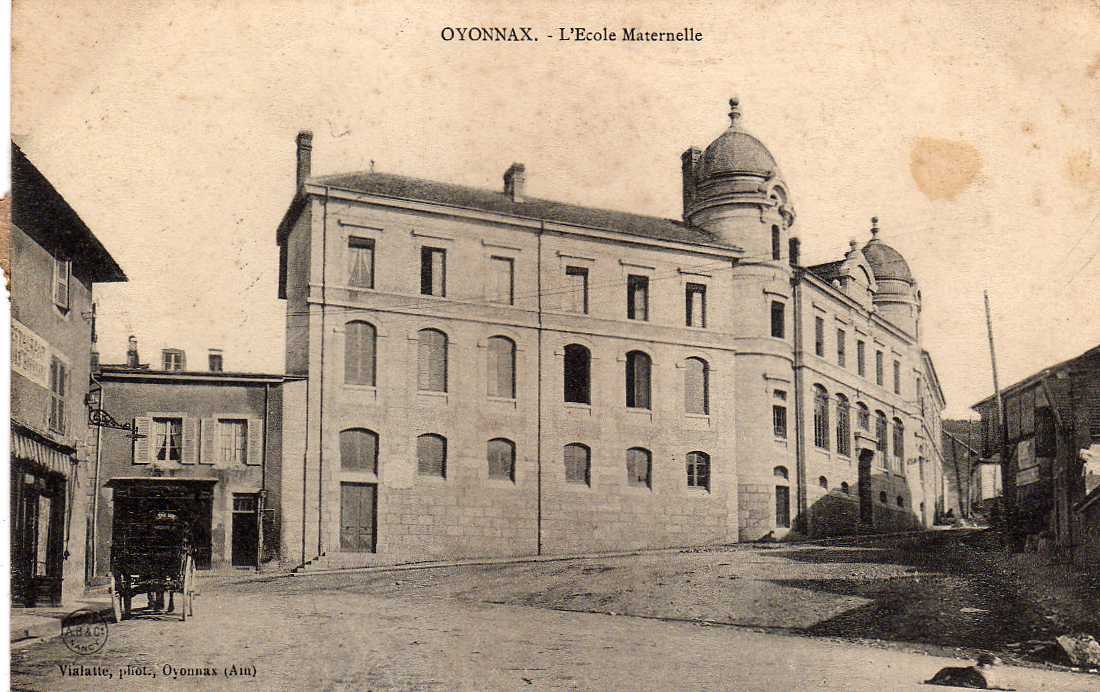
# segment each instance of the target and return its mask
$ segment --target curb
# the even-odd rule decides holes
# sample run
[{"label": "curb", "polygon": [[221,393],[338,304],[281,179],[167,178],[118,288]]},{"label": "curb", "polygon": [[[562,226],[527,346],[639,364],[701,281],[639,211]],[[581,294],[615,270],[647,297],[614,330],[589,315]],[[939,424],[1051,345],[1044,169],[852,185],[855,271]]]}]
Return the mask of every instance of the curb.
[{"label": "curb", "polygon": [[[62,632],[62,625],[66,616],[56,617],[43,615],[38,617],[44,620],[25,627],[11,627],[10,632],[10,642],[12,646],[24,645],[38,641],[46,641],[60,636]],[[92,605],[91,603],[78,609],[90,611],[98,615],[106,616],[109,620],[113,620],[113,607],[111,602]]]}]

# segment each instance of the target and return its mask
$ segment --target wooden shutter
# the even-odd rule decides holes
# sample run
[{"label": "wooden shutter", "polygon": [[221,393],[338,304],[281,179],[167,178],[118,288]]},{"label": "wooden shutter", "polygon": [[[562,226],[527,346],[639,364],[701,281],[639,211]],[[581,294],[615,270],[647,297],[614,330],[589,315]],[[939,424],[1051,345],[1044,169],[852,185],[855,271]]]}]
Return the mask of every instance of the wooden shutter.
[{"label": "wooden shutter", "polygon": [[248,465],[261,465],[263,462],[264,438],[264,420],[257,418],[249,418],[247,421],[247,450],[245,462]]},{"label": "wooden shutter", "polygon": [[205,418],[201,420],[200,431],[201,431],[199,464],[215,464],[218,458],[219,447],[217,442],[218,428],[216,419],[210,418]]},{"label": "wooden shutter", "polygon": [[145,436],[133,439],[133,456],[132,463],[137,464],[149,464],[151,451],[156,441],[151,440],[152,432],[152,420],[148,417],[138,417],[133,419],[133,426],[137,433]]},{"label": "wooden shutter", "polygon": [[198,453],[198,443],[199,423],[198,419],[191,417],[184,417],[182,420],[181,430],[182,438],[181,463],[186,464],[196,464]]}]

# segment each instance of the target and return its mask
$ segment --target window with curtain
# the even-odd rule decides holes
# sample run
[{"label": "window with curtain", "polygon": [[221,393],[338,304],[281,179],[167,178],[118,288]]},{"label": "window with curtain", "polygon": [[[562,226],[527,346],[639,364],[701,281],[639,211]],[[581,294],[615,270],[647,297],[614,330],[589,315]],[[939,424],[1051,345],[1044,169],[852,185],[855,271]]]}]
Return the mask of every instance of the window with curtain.
[{"label": "window with curtain", "polygon": [[820,385],[814,385],[813,389],[814,399],[813,405],[814,431],[814,443],[816,447],[823,449],[829,449],[829,433],[828,392]]},{"label": "window with curtain", "polygon": [[848,399],[843,394],[837,394],[837,422],[836,426],[837,444],[837,452],[842,455],[849,456],[851,452],[851,444],[850,407]]},{"label": "window with curtain", "polygon": [[649,287],[649,277],[636,275],[629,275],[627,282],[627,319],[645,321],[649,319],[648,305]]},{"label": "window with curtain", "polygon": [[247,420],[241,419],[219,419],[218,423],[220,440],[221,460],[224,465],[246,464],[247,460],[248,437],[247,432]]},{"label": "window with curtain", "polygon": [[376,344],[377,336],[375,327],[367,322],[354,321],[345,324],[345,349],[344,353],[345,369],[345,384],[376,386]]},{"label": "window with curtain", "polygon": [[418,332],[418,389],[422,391],[447,392],[447,376],[448,338],[443,332],[433,329],[423,329]]},{"label": "window with curtain", "polygon": [[591,404],[590,380],[590,364],[591,358],[589,350],[584,346],[577,344],[569,344],[564,349],[564,402]]},{"label": "window with curtain", "polygon": [[352,287],[374,289],[374,257],[375,245],[373,240],[364,238],[350,237],[348,241],[348,254],[349,264],[348,285]]},{"label": "window with curtain", "polygon": [[708,490],[710,489],[710,457],[706,453],[698,451],[689,452],[686,458],[687,482],[688,487],[702,488]]},{"label": "window with curtain", "polygon": [[505,480],[514,481],[515,455],[515,446],[512,441],[502,438],[498,438],[488,441],[487,448],[488,478],[496,480]]},{"label": "window with curtain", "polygon": [[565,482],[575,484],[590,485],[590,451],[587,446],[575,443],[566,445],[563,449],[563,458],[565,470]]},{"label": "window with curtain", "polygon": [[417,448],[418,474],[421,475],[445,478],[447,461],[447,442],[445,437],[435,434],[424,434],[417,437]]},{"label": "window with curtain", "polygon": [[375,432],[361,428],[342,430],[339,437],[340,443],[340,462],[341,470],[377,473],[378,457],[378,436]]},{"label": "window with curtain", "polygon": [[651,409],[651,360],[647,354],[639,351],[631,351],[626,354],[626,406],[630,408]]},{"label": "window with curtain", "polygon": [[685,409],[687,413],[696,414],[709,414],[709,365],[705,360],[693,357],[686,359],[684,368],[685,390]]},{"label": "window with curtain", "polygon": [[511,339],[501,336],[495,336],[488,339],[487,348],[488,367],[487,372],[487,392],[489,396],[511,399],[516,398],[516,379],[515,375],[516,355],[516,345]]}]

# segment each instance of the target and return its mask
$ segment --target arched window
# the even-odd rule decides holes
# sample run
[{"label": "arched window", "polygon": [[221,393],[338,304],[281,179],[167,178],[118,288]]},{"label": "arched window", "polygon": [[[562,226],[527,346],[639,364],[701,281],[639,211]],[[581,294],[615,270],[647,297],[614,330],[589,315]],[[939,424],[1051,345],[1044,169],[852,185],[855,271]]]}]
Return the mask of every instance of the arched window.
[{"label": "arched window", "polygon": [[884,504],[887,504],[888,500],[887,499],[887,495],[885,491],[880,491],[879,496],[879,501]]},{"label": "arched window", "polygon": [[837,394],[837,419],[836,424],[837,446],[837,452],[844,456],[849,456],[851,452],[851,437],[850,405],[848,399],[842,394]]},{"label": "arched window", "polygon": [[564,398],[566,402],[591,404],[590,381],[590,364],[591,358],[589,350],[584,346],[577,344],[569,344],[564,349]]},{"label": "arched window", "polygon": [[859,428],[867,432],[870,432],[870,413],[868,408],[863,402],[858,402],[856,406],[857,412],[857,423]]},{"label": "arched window", "polygon": [[628,485],[651,488],[651,454],[648,450],[641,448],[629,448],[626,453],[626,464]]},{"label": "arched window", "polygon": [[[893,456],[900,467],[904,462],[904,425],[899,418],[893,418]],[[903,466],[898,471],[904,471]]]},{"label": "arched window", "polygon": [[773,469],[773,476],[783,479],[785,481],[789,480],[789,476],[787,468],[783,466],[778,466]]},{"label": "arched window", "polygon": [[340,466],[343,471],[363,471],[377,474],[378,450],[378,434],[370,430],[361,428],[354,428],[341,431],[339,435],[340,445]]},{"label": "arched window", "polygon": [[345,324],[345,349],[344,353],[345,369],[345,384],[376,386],[376,346],[377,336],[375,327],[367,322],[353,321]]},{"label": "arched window", "polygon": [[693,357],[686,359],[684,370],[685,407],[686,413],[697,414],[709,414],[709,365],[705,360]]},{"label": "arched window", "polygon": [[516,380],[515,376],[516,350],[515,344],[511,339],[501,336],[489,337],[487,344],[487,392],[488,396],[512,399],[516,398]]},{"label": "arched window", "polygon": [[686,458],[687,480],[688,487],[696,487],[710,490],[710,457],[706,453],[698,451],[694,451],[687,454]]},{"label": "arched window", "polygon": [[818,480],[820,487],[824,489],[828,489],[828,481],[825,476],[821,476]]},{"label": "arched window", "polygon": [[422,391],[447,392],[448,363],[448,338],[443,332],[433,329],[423,329],[418,332],[418,389]]},{"label": "arched window", "polygon": [[590,485],[590,449],[582,444],[573,443],[566,445],[563,449],[563,455],[565,471],[565,479],[567,483]]},{"label": "arched window", "polygon": [[445,437],[435,434],[424,434],[417,437],[418,474],[427,476],[446,477],[447,447],[447,441]]},{"label": "arched window", "polygon": [[828,396],[827,391],[820,385],[813,385],[814,401],[814,443],[817,448],[828,449],[829,445]]},{"label": "arched window", "polygon": [[896,499],[897,506],[900,508],[905,506],[903,497],[899,495]]},{"label": "arched window", "polygon": [[842,482],[840,487],[841,491],[845,494],[849,494],[850,490],[849,484],[846,482]]},{"label": "arched window", "polygon": [[885,464],[888,447],[887,432],[888,423],[885,413],[881,411],[876,411],[876,429],[877,449],[881,454],[880,463]]},{"label": "arched window", "polygon": [[632,408],[651,409],[651,360],[647,354],[639,351],[631,351],[626,354],[626,406]]},{"label": "arched window", "polygon": [[490,439],[487,445],[488,477],[495,480],[508,480],[514,482],[515,478],[514,472],[515,464],[515,446],[512,441],[502,438]]}]

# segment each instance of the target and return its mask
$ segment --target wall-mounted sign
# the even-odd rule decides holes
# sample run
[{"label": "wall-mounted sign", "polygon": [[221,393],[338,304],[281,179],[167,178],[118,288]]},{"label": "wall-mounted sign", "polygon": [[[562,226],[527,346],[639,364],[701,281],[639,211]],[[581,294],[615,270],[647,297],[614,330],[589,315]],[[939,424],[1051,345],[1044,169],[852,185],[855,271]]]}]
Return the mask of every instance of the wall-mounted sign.
[{"label": "wall-mounted sign", "polygon": [[1017,443],[1016,457],[1017,461],[1017,470],[1022,471],[1031,467],[1036,467],[1038,463],[1035,456],[1034,438],[1028,438]]},{"label": "wall-mounted sign", "polygon": [[44,388],[49,388],[49,358],[50,350],[48,342],[43,339],[17,320],[11,319],[11,348],[12,370]]}]

